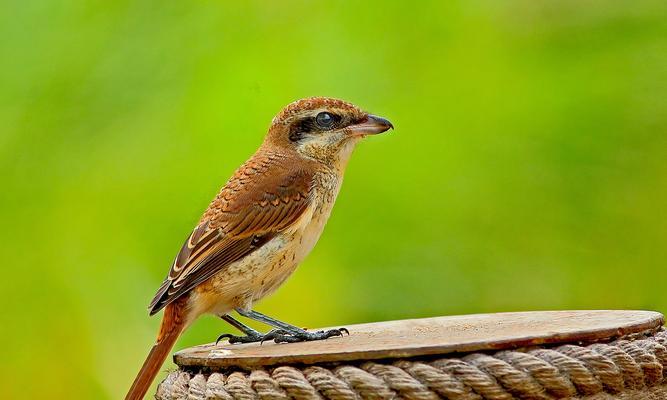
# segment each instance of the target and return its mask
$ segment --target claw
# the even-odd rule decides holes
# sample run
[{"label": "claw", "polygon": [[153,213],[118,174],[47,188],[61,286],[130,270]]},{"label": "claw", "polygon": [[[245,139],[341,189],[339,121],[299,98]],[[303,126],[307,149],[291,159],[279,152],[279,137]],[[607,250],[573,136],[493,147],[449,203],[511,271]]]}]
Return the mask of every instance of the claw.
[{"label": "claw", "polygon": [[324,335],[321,335],[325,338],[327,338],[335,336],[343,336],[343,334],[342,330],[338,329],[332,329],[325,332],[320,332]]},{"label": "claw", "polygon": [[216,341],[216,345],[223,339],[228,339],[229,344],[242,343],[248,343],[259,342],[263,336],[254,336],[250,335],[244,336],[237,336],[229,334],[221,334]]},{"label": "claw", "polygon": [[215,343],[217,346],[219,342],[223,339],[229,339],[231,340],[234,336],[235,335],[227,334],[223,334],[219,336],[216,341]]}]

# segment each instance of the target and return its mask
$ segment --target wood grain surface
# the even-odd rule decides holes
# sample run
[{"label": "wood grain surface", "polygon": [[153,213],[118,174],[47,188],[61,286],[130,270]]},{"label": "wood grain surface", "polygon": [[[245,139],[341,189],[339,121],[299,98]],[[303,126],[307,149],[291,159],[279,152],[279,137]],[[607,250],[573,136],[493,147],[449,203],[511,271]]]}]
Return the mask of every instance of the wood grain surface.
[{"label": "wood grain surface", "polygon": [[536,345],[604,341],[628,334],[658,329],[665,322],[661,313],[647,311],[601,310],[597,311],[554,311],[481,314],[380,322],[345,326],[351,331],[349,336],[331,338],[323,341],[283,344],[268,343],[238,344],[231,345],[226,343],[201,345],[183,350],[174,355],[175,362],[180,366],[217,367],[236,366],[243,367],[266,366],[291,363],[310,363],[396,358],[490,350],[511,349]]}]

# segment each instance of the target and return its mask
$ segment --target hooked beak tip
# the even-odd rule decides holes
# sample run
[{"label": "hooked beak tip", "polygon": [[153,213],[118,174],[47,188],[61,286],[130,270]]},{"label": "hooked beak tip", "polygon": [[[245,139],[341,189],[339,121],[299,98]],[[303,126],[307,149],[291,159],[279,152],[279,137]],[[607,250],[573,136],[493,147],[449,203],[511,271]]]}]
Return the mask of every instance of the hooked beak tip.
[{"label": "hooked beak tip", "polygon": [[386,129],[384,130],[394,129],[393,125],[390,121],[385,118],[373,115],[369,115],[369,119],[371,119],[377,123],[379,125],[386,127]]},{"label": "hooked beak tip", "polygon": [[369,114],[364,122],[351,126],[351,131],[356,135],[362,136],[382,133],[390,129],[394,129],[393,124],[388,120],[384,118],[375,115]]}]

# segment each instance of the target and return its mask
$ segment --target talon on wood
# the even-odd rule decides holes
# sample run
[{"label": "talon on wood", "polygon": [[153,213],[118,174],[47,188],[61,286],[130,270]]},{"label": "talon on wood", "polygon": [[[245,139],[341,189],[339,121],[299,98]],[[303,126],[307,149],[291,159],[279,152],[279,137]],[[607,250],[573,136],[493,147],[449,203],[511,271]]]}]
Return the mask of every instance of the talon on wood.
[{"label": "talon on wood", "polygon": [[256,335],[252,334],[240,336],[229,334],[221,334],[215,342],[216,346],[223,339],[228,339],[229,344],[244,343],[252,343],[261,341],[263,339],[263,335]]},{"label": "talon on wood", "polygon": [[226,339],[230,339],[235,335],[227,334],[221,334],[216,340],[215,344],[218,345],[221,340]]}]

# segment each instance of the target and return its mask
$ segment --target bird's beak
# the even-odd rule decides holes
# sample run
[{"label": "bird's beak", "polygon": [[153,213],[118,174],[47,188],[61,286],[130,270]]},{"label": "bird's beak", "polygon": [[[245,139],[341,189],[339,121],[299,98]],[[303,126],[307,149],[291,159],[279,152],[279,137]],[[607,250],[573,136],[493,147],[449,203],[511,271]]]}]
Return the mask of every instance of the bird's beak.
[{"label": "bird's beak", "polygon": [[363,136],[377,134],[381,133],[394,128],[392,123],[386,119],[381,117],[369,114],[366,119],[359,123],[349,126],[348,128],[352,136]]}]

